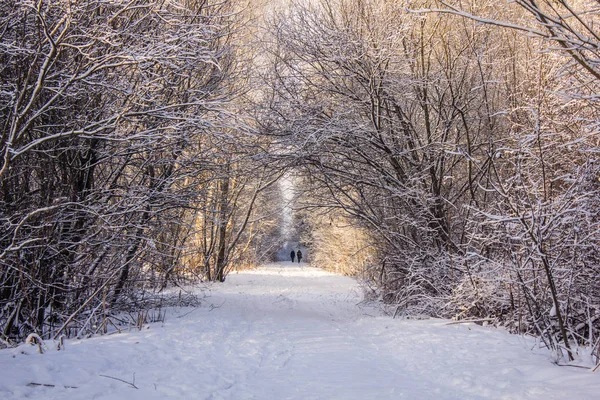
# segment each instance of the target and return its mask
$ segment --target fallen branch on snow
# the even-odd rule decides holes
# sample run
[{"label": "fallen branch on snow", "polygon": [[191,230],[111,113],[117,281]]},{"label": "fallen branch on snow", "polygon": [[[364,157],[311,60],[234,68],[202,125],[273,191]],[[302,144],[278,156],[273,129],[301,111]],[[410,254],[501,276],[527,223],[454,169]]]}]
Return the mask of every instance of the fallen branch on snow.
[{"label": "fallen branch on snow", "polygon": [[484,318],[482,319],[476,319],[464,320],[454,321],[444,324],[446,325],[450,325],[468,323],[487,322],[492,322],[496,320],[492,318]]},{"label": "fallen branch on snow", "polygon": [[133,375],[133,380],[132,382],[128,382],[122,379],[110,376],[100,374],[99,376],[115,380],[122,382],[128,385],[133,388],[138,389],[139,389],[135,384],[135,372]]},{"label": "fallen branch on snow", "polygon": [[577,365],[565,364],[554,363],[555,365],[563,367],[572,367],[585,369],[589,369],[589,367]]},{"label": "fallen branch on snow", "polygon": [[[31,382],[26,385],[34,387],[36,386],[49,387],[55,387],[58,385],[50,384],[39,383],[33,382]],[[62,387],[72,389],[78,388],[79,387],[73,386],[64,385],[60,387]]]}]

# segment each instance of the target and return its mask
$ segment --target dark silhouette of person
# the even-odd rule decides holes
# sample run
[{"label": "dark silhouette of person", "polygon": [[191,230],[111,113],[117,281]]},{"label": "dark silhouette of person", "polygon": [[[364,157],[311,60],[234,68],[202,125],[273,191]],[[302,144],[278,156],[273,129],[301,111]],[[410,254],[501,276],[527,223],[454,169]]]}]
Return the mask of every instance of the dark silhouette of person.
[{"label": "dark silhouette of person", "polygon": [[293,263],[295,260],[296,254],[293,249],[290,254],[290,256]]},{"label": "dark silhouette of person", "polygon": [[302,253],[299,249],[297,252],[298,263],[300,263],[302,258]]}]

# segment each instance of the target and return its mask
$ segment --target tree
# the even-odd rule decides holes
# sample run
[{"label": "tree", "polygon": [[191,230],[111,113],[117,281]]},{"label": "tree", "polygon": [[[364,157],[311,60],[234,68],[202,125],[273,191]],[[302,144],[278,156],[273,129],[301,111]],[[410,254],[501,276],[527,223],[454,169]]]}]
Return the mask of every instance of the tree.
[{"label": "tree", "polygon": [[2,2],[0,47],[2,143],[0,217],[2,228],[0,262],[3,266],[0,278],[0,324],[4,338],[20,339],[33,330],[44,336],[58,336],[69,322],[84,330],[95,320],[101,326],[106,312],[124,300],[127,290],[151,279],[162,284],[178,263],[189,236],[189,215],[198,211],[195,202],[205,183],[202,179],[213,166],[205,161],[221,132],[237,128],[238,122],[226,108],[233,95],[227,82],[233,69],[233,53],[226,40],[232,25],[232,2],[193,1],[160,3],[142,0],[128,3],[101,1],[61,2],[37,1]]},{"label": "tree", "polygon": [[[439,1],[445,8],[436,12],[450,13],[488,24],[526,33],[542,40],[551,56],[563,68],[543,74],[538,74],[536,95],[512,112],[512,121],[521,139],[520,143],[514,143],[512,152],[519,158],[508,162],[514,166],[506,176],[516,175],[516,179],[503,183],[500,179],[495,187],[511,215],[522,229],[512,233],[520,238],[516,247],[520,256],[510,258],[517,263],[516,272],[539,334],[548,336],[550,343],[555,339],[554,324],[558,325],[558,336],[563,342],[569,357],[573,359],[569,338],[593,345],[598,328],[593,327],[595,320],[589,316],[596,314],[598,294],[589,290],[589,279],[594,279],[594,267],[580,256],[582,251],[593,248],[596,240],[594,233],[587,236],[584,245],[580,240],[580,231],[595,232],[595,207],[588,209],[590,199],[597,196],[596,189],[591,185],[589,171],[595,170],[595,159],[588,156],[597,145],[587,132],[599,109],[594,96],[598,91],[598,71],[597,67],[599,39],[593,28],[598,16],[595,1],[542,1],[524,0],[515,2],[515,6],[534,18],[516,18],[514,13],[500,13],[506,18],[488,17],[487,9],[467,11],[448,2]],[[524,279],[522,273],[529,262],[535,269],[540,268],[545,281],[540,283],[534,273],[532,289],[529,279]],[[550,300],[540,299],[536,291],[548,289]],[[567,158],[556,150],[560,148],[566,149]],[[583,277],[574,286],[573,279],[578,276]],[[553,304],[549,313],[544,302]],[[506,218],[505,225],[510,224],[510,218]],[[557,344],[549,343],[556,349]]]},{"label": "tree", "polygon": [[[384,286],[407,307],[419,307],[427,303],[421,299],[449,297],[447,282],[452,278],[452,257],[462,257],[461,241],[464,237],[459,217],[463,210],[451,215],[448,199],[480,199],[478,183],[489,175],[489,169],[479,173],[474,166],[480,153],[486,160],[491,134],[485,107],[491,103],[483,101],[489,72],[481,68],[481,60],[467,57],[474,45],[466,30],[454,33],[450,29],[450,22],[428,23],[412,17],[393,4],[380,7],[373,2],[329,1],[317,6],[298,7],[276,23],[273,76],[277,83],[271,105],[276,116],[272,122],[277,128],[267,126],[267,131],[288,132],[290,140],[285,142],[291,157],[303,156],[296,163],[305,167],[306,179],[321,188],[322,197],[314,200],[322,207],[338,207],[357,218],[380,238],[381,251],[391,276]],[[399,28],[395,21],[403,21]]]},{"label": "tree", "polygon": [[[588,285],[595,280],[594,257],[586,251],[596,248],[595,207],[589,208],[597,194],[593,180],[596,162],[594,156],[595,86],[595,40],[592,28],[597,11],[583,1],[579,10],[563,2],[515,2],[515,8],[488,2],[461,2],[462,9],[443,1],[444,8],[431,8],[432,1],[413,1],[409,11],[396,2],[326,0],[310,5],[295,4],[272,22],[270,93],[263,116],[263,132],[278,141],[282,155],[295,165],[310,189],[309,208],[342,211],[373,238],[378,258],[370,268],[385,300],[396,304],[398,313],[417,313],[458,318],[490,318],[514,331],[537,333],[549,347],[572,354],[571,342],[594,344],[597,336],[597,292]],[[519,7],[536,17],[529,20]],[[493,24],[512,29],[499,30]]]}]

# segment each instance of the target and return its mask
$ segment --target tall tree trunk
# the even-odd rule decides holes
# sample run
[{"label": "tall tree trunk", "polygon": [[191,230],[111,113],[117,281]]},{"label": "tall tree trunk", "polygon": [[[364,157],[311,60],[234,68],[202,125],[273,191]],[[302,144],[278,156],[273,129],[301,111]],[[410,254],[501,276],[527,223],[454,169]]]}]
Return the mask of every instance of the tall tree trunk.
[{"label": "tall tree trunk", "polygon": [[218,239],[218,252],[216,264],[215,279],[221,282],[225,281],[225,275],[224,271],[226,267],[227,263],[226,245],[227,227],[229,219],[228,200],[230,185],[229,177],[225,177],[221,182],[219,214]]}]

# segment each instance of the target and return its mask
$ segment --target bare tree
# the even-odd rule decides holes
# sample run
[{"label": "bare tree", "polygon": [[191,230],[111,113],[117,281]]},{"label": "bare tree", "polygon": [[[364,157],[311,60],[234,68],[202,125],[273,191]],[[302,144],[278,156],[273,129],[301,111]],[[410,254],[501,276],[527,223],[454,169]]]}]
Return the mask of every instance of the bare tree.
[{"label": "bare tree", "polygon": [[491,318],[513,330],[538,334],[546,345],[573,357],[572,342],[594,344],[597,337],[597,295],[588,282],[595,281],[591,250],[596,244],[595,211],[590,202],[596,195],[594,183],[596,115],[595,88],[596,49],[593,28],[596,11],[589,3],[515,1],[514,7],[485,2],[461,2],[461,9],[449,2],[410,2],[410,10],[395,2],[326,0],[310,5],[295,4],[271,23],[270,72],[265,77],[272,87],[262,118],[264,133],[279,141],[282,155],[299,168],[310,194],[303,205],[324,211],[341,210],[367,230],[377,246],[371,278],[379,284],[382,298],[396,304],[398,313],[422,313],[459,318]]},{"label": "bare tree", "polygon": [[126,300],[125,294],[145,283],[162,286],[179,268],[194,228],[190,222],[204,205],[197,204],[198,194],[206,190],[206,177],[226,170],[212,162],[211,152],[220,146],[226,132],[240,129],[239,119],[228,105],[236,93],[229,82],[236,67],[230,39],[234,26],[233,2],[190,1],[158,3],[142,0],[126,3],[106,1],[59,2],[31,1],[2,2],[0,47],[2,146],[0,219],[2,226],[0,261],[3,267],[0,278],[1,329],[4,338],[18,339],[35,330],[45,337],[59,334],[69,323],[82,328],[97,320],[100,325],[111,308]]}]

